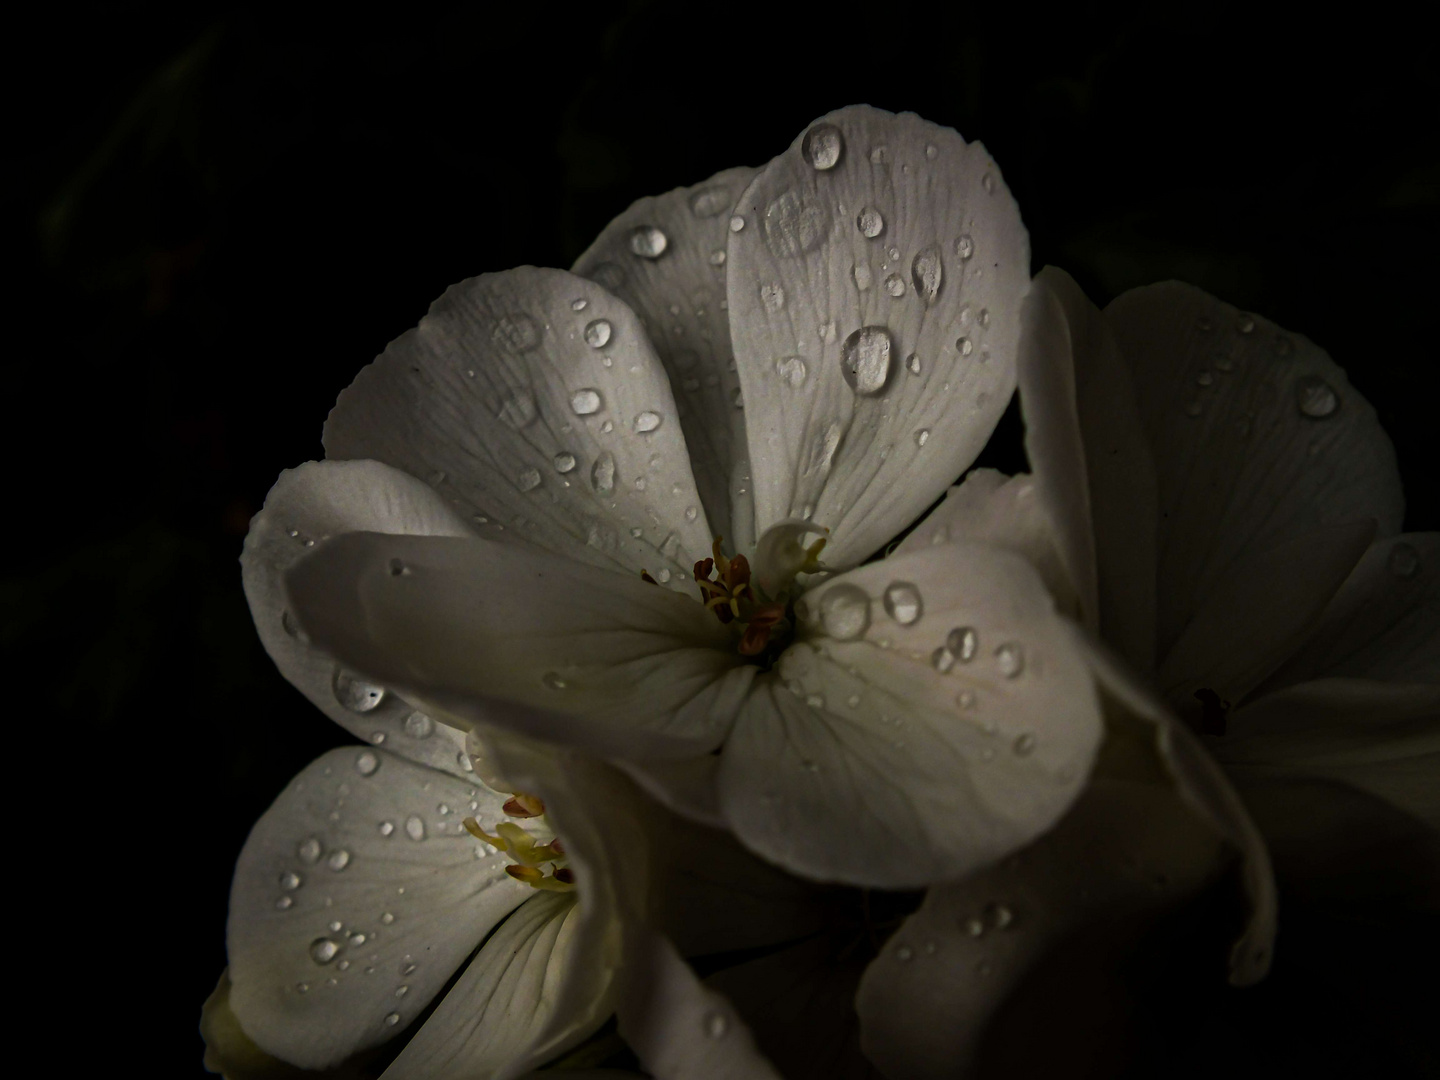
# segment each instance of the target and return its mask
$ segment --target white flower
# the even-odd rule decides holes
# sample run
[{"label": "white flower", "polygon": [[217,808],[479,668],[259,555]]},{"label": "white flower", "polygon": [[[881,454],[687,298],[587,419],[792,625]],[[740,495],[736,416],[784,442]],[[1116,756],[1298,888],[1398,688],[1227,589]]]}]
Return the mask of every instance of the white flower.
[{"label": "white flower", "polygon": [[[334,717],[362,736],[404,737],[395,695],[457,725],[495,724],[620,761],[652,791],[688,815],[730,828],[753,851],[804,876],[869,885],[913,887],[983,867],[1050,828],[1082,790],[1101,735],[1099,708],[1083,654],[1028,561],[991,545],[958,543],[858,566],[913,520],[973,461],[1010,396],[1028,273],[1028,243],[1015,206],[985,148],[917,118],[858,106],[821,118],[765,169],[725,171],[703,184],[639,202],[613,222],[570,273],[524,268],[455,285],[343,393],[324,430],[328,460],[283,475],[246,541],[246,587],[263,640],[285,673]],[[745,575],[718,558],[753,553],[752,591],[737,593]],[[691,570],[724,538],[702,591]],[[354,671],[382,697],[374,712],[355,690]]]},{"label": "white flower", "polygon": [[[1343,816],[1359,813],[1372,831],[1398,815],[1434,842],[1440,823],[1440,621],[1436,606],[1436,536],[1399,534],[1403,501],[1390,445],[1370,408],[1326,354],[1305,339],[1178,282],[1133,290],[1099,313],[1064,273],[1047,267],[1030,295],[1019,379],[1033,478],[972,474],[905,544],[981,536],[1027,554],[1058,597],[1067,599],[1125,661],[1090,650],[1106,709],[1107,742],[1088,789],[1063,821],[1022,855],[960,882],[937,886],[867,973],[858,998],[867,1053],[892,1077],[950,1076],[969,1057],[998,1006],[1047,951],[1080,932],[1095,940],[1133,936],[1167,904],[1199,889],[1225,866],[1221,839],[1243,855],[1251,921],[1231,954],[1231,981],[1254,982],[1268,967],[1277,906],[1264,844],[1224,774],[1175,712],[1188,719],[1255,809],[1267,835],[1315,860]],[[1126,672],[1126,663],[1152,682],[1169,707]],[[1166,798],[1173,781],[1197,815]],[[933,945],[938,959],[919,959],[922,940]],[[1157,759],[1169,776],[1146,776]]]}]

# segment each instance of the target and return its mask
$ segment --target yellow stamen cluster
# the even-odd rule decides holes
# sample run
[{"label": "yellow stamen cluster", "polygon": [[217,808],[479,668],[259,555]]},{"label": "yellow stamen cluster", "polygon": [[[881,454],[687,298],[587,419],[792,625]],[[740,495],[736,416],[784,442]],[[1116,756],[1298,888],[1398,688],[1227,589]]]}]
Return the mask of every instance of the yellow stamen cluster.
[{"label": "yellow stamen cluster", "polygon": [[[486,833],[474,817],[468,817],[461,821],[466,830],[474,837],[513,857],[516,862],[506,866],[506,872],[513,878],[538,889],[565,892],[575,888],[575,874],[564,864],[567,855],[558,837],[543,844],[523,828],[512,822],[498,822],[495,834]],[[517,792],[505,805],[506,812],[518,817],[538,817],[544,815],[544,803],[537,797]],[[550,870],[541,869],[548,865]]]}]

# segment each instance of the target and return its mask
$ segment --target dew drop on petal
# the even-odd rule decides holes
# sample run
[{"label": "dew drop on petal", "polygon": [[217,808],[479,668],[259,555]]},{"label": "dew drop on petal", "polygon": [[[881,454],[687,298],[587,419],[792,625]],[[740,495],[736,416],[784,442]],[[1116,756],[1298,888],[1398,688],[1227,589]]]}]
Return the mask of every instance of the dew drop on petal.
[{"label": "dew drop on petal", "polygon": [[382,687],[365,681],[337,667],[332,680],[332,688],[337,701],[349,711],[361,714],[373,711],[384,699],[386,692]]},{"label": "dew drop on petal", "polygon": [[915,439],[917,446],[922,447],[926,444],[930,436],[930,429],[919,429],[915,434]]},{"label": "dew drop on petal", "polygon": [[607,319],[596,319],[587,324],[583,333],[585,342],[593,348],[600,348],[609,343],[612,335],[612,325]]},{"label": "dew drop on petal", "polygon": [[583,311],[588,305],[588,301],[583,298],[577,298],[571,302],[571,310],[578,312]]},{"label": "dew drop on petal", "polygon": [[802,357],[795,355],[775,360],[775,369],[780,378],[791,387],[800,387],[804,382],[807,375],[807,365]]},{"label": "dew drop on petal", "polygon": [[969,260],[973,256],[975,248],[972,237],[967,234],[957,238],[954,243],[954,250],[956,255],[962,260]]},{"label": "dew drop on petal", "polygon": [[972,341],[967,337],[962,336],[956,340],[956,348],[962,357],[967,357],[971,355],[974,347]]},{"label": "dew drop on petal", "polygon": [[561,474],[566,474],[572,471],[576,466],[576,458],[572,453],[566,452],[560,452],[554,456],[553,461],[554,466],[557,472]]},{"label": "dew drop on petal", "polygon": [[357,755],[355,762],[356,771],[362,776],[372,776],[379,767],[380,760],[373,752],[366,750]]},{"label": "dew drop on petal", "polygon": [[385,1024],[388,1026],[397,1026],[400,1020],[400,1015],[395,1012],[390,1012],[384,1019]]},{"label": "dew drop on petal", "polygon": [[934,650],[931,659],[932,666],[942,674],[947,673],[953,668],[956,660],[955,654],[943,645]]},{"label": "dew drop on petal", "polygon": [[995,929],[1007,929],[1013,924],[1014,918],[1013,912],[1007,905],[998,902],[990,902],[985,905],[982,915],[988,925]]},{"label": "dew drop on petal", "polygon": [[382,836],[387,837],[391,836],[395,830],[395,826],[393,822],[387,820],[381,822],[378,827],[378,830]]},{"label": "dew drop on petal", "polygon": [[597,458],[591,469],[591,479],[592,485],[597,494],[605,495],[611,493],[615,489],[616,471],[616,463],[612,454],[605,452]]},{"label": "dew drop on petal", "polygon": [[1022,673],[1024,666],[1024,657],[1023,650],[1020,644],[1013,642],[1007,642],[1000,645],[995,652],[996,665],[1001,674],[1006,678],[1013,679],[1017,677]]},{"label": "dew drop on petal", "polygon": [[840,129],[833,124],[821,123],[810,128],[803,139],[802,148],[805,157],[814,169],[821,171],[832,169],[840,160],[844,147],[844,140]]},{"label": "dew drop on petal", "polygon": [[427,739],[434,731],[434,722],[428,715],[418,711],[414,711],[405,719],[403,726],[405,733],[413,739],[420,740]]},{"label": "dew drop on petal", "polygon": [[656,431],[661,425],[662,419],[660,415],[653,411],[646,411],[638,414],[633,421],[634,432],[641,434],[646,434]]},{"label": "dew drop on petal", "polygon": [[916,293],[928,304],[933,304],[937,298],[943,282],[943,264],[939,245],[930,245],[917,253],[912,261],[911,276]]},{"label": "dew drop on petal", "polygon": [[1306,375],[1297,380],[1295,387],[1295,393],[1298,410],[1303,416],[1313,419],[1325,419],[1333,415],[1339,407],[1339,400],[1334,390],[1324,379],[1314,375]]},{"label": "dew drop on petal", "polygon": [[1255,323],[1253,318],[1247,314],[1241,314],[1237,319],[1236,328],[1239,333],[1249,335],[1255,328]]},{"label": "dew drop on petal", "polygon": [[541,680],[544,685],[553,690],[562,690],[567,688],[568,684],[559,674],[553,671],[549,671],[544,673]]},{"label": "dew drop on petal", "polygon": [[330,963],[339,952],[339,947],[335,941],[325,937],[313,939],[309,947],[309,955],[314,963],[321,965]]},{"label": "dew drop on petal", "polygon": [[1394,545],[1387,558],[1387,567],[1394,576],[1404,579],[1414,578],[1419,571],[1421,563],[1419,552],[1409,543],[1401,542]]},{"label": "dew drop on petal", "polygon": [[573,393],[570,400],[572,411],[577,415],[584,416],[594,414],[600,410],[602,403],[602,398],[598,391],[592,388],[584,388]]},{"label": "dew drop on petal", "polygon": [[744,229],[746,223],[744,218],[739,215],[733,215],[729,221],[729,228],[732,233],[738,233]]},{"label": "dew drop on petal", "polygon": [[884,228],[884,219],[880,212],[872,206],[866,206],[857,216],[856,222],[857,228],[866,238],[874,239],[882,233]]},{"label": "dew drop on petal", "polygon": [[977,938],[983,936],[986,928],[984,922],[980,918],[972,916],[963,921],[963,927],[968,936]]},{"label": "dew drop on petal", "polygon": [[920,590],[911,582],[893,582],[885,591],[883,599],[885,609],[891,618],[902,625],[912,625],[922,616],[923,606]]},{"label": "dew drop on petal", "polygon": [[517,476],[516,485],[523,494],[532,491],[541,485],[542,479],[538,470],[534,468],[523,469]]},{"label": "dew drop on petal", "polygon": [[[500,420],[512,429],[519,430],[529,425],[537,417],[537,408],[533,395],[523,390],[508,394],[501,404],[497,415]],[[443,472],[436,482],[443,479]]]},{"label": "dew drop on petal", "polygon": [[629,248],[635,255],[648,259],[658,259],[667,250],[669,239],[662,230],[652,225],[641,225],[632,230],[629,239]]},{"label": "dew drop on petal", "polygon": [[819,605],[821,624],[826,634],[837,640],[846,641],[860,637],[870,625],[870,599],[865,590],[854,584],[836,584],[824,594]]},{"label": "dew drop on petal", "polygon": [[287,895],[278,898],[274,905],[277,910],[287,910],[294,905],[294,898]]},{"label": "dew drop on petal", "polygon": [[907,358],[907,368],[911,374],[917,376],[921,374],[922,367],[920,359],[916,353],[911,353]]},{"label": "dew drop on petal", "polygon": [[708,218],[717,216],[733,206],[733,201],[728,190],[722,187],[710,187],[695,193],[690,200],[691,211],[697,218]]},{"label": "dew drop on petal", "polygon": [[898,273],[892,273],[886,277],[885,286],[887,293],[893,298],[899,298],[903,297],[906,291],[906,286],[904,281]]},{"label": "dew drop on petal", "polygon": [[331,870],[337,872],[344,870],[350,864],[351,856],[348,850],[342,848],[332,852],[326,861],[327,867]]},{"label": "dew drop on petal", "polygon": [[893,340],[888,330],[880,326],[865,326],[851,333],[843,343],[841,359],[842,374],[847,383],[857,395],[872,396],[883,391],[890,375]]},{"label": "dew drop on petal", "polygon": [[715,1039],[723,1038],[729,1027],[727,1019],[721,1012],[711,1012],[704,1018],[704,1031],[708,1038]]},{"label": "dew drop on petal", "polygon": [[426,833],[425,825],[423,819],[419,816],[413,814],[407,817],[404,826],[407,836],[414,841],[421,841],[425,839]]},{"label": "dew drop on petal", "polygon": [[868,290],[872,283],[872,270],[867,263],[860,262],[852,265],[852,275],[857,289],[861,291]]},{"label": "dew drop on petal", "polygon": [[901,944],[895,950],[894,954],[897,960],[904,962],[910,961],[913,957],[913,951],[911,947],[905,944]]},{"label": "dew drop on petal", "polygon": [[312,865],[318,862],[323,850],[321,841],[315,837],[311,837],[301,843],[297,849],[297,854],[302,862]]},{"label": "dew drop on petal", "polygon": [[777,282],[766,282],[759,287],[759,295],[766,310],[773,313],[779,311],[784,307],[786,296],[783,287]]},{"label": "dew drop on petal", "polygon": [[973,627],[959,627],[954,629],[947,635],[946,648],[950,650],[960,662],[967,663],[974,659],[978,649],[978,633]]}]

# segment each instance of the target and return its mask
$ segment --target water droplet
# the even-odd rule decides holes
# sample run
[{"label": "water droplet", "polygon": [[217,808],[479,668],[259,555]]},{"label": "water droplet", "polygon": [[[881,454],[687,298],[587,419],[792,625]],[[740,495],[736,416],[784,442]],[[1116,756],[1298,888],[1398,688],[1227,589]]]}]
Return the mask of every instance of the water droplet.
[{"label": "water droplet", "polygon": [[540,342],[540,330],[530,317],[522,313],[513,313],[502,316],[498,319],[492,332],[492,339],[515,352],[523,352],[535,347]]},{"label": "water droplet", "polygon": [[911,269],[911,277],[917,294],[921,296],[927,304],[934,304],[943,283],[943,266],[940,248],[934,244],[923,249],[914,256]]},{"label": "water droplet", "polygon": [[559,674],[553,671],[550,671],[543,674],[542,681],[544,685],[553,690],[562,690],[567,688],[568,684]]},{"label": "water droplet", "polygon": [[713,266],[719,267],[724,266],[728,255],[724,249],[717,249],[712,251],[709,257],[709,263]]},{"label": "water droplet", "polygon": [[930,429],[919,429],[915,434],[915,441],[918,447],[922,447],[927,443],[930,436]]},{"label": "water droplet", "polygon": [[978,318],[978,322],[981,327],[984,328],[988,327],[990,323],[990,314],[987,308],[982,308],[979,313]]},{"label": "water droplet", "polygon": [[350,864],[351,856],[348,850],[342,848],[332,852],[326,861],[328,868],[332,871],[338,872],[343,870]]},{"label": "water droplet", "polygon": [[847,641],[860,637],[870,625],[870,600],[868,594],[859,586],[847,583],[834,586],[825,593],[819,605],[821,623],[825,633],[836,640]]},{"label": "water droplet", "polygon": [[772,254],[778,258],[795,257],[819,247],[824,241],[829,231],[830,219],[828,208],[815,202],[809,193],[788,189],[766,207],[763,220],[765,241]]},{"label": "water droplet", "polygon": [[960,662],[969,663],[975,656],[978,649],[978,633],[973,627],[960,627],[954,629],[947,635],[946,646],[956,657]]},{"label": "water droplet", "polygon": [[982,186],[987,194],[993,194],[996,188],[995,180],[993,174],[986,172],[982,178]]},{"label": "water droplet", "polygon": [[868,290],[872,283],[872,271],[868,264],[863,262],[852,265],[852,275],[857,289],[861,291]]},{"label": "water droplet", "polygon": [[1018,756],[1028,756],[1034,749],[1036,742],[1034,735],[1029,733],[1022,733],[1014,739],[1013,746],[1014,753]]},{"label": "water droplet", "polygon": [[914,584],[907,582],[893,582],[885,591],[883,599],[885,610],[894,620],[902,625],[912,625],[921,617],[923,606],[920,592]]},{"label": "water droplet", "polygon": [[1301,414],[1312,419],[1324,419],[1333,415],[1339,407],[1339,400],[1333,389],[1324,379],[1314,375],[1306,375],[1297,380],[1295,387],[1296,403]]},{"label": "water droplet", "polygon": [[317,838],[311,837],[300,844],[297,849],[297,854],[301,861],[311,865],[317,863],[323,851],[322,842]]},{"label": "water droplet", "polygon": [[1004,677],[1012,679],[1017,677],[1022,673],[1024,666],[1024,655],[1022,646],[1014,642],[1006,642],[997,647],[995,654],[997,668]]},{"label": "water droplet", "polygon": [[633,422],[633,428],[636,433],[647,434],[655,431],[661,426],[662,418],[658,413],[651,411],[645,411],[637,415]]},{"label": "water droplet", "polygon": [[378,827],[378,830],[382,836],[387,837],[391,836],[394,832],[395,826],[393,822],[387,820],[381,822]]},{"label": "water droplet", "polygon": [[652,225],[642,225],[632,230],[629,237],[629,248],[635,255],[648,259],[658,258],[667,250],[669,239],[662,230]]},{"label": "water droplet", "polygon": [[1247,314],[1241,313],[1237,319],[1236,328],[1239,333],[1249,335],[1255,328],[1255,322],[1253,318]]},{"label": "water droplet", "polygon": [[588,301],[582,297],[572,300],[570,307],[574,311],[579,312],[584,310],[588,305]]},{"label": "water droplet", "polygon": [[294,904],[294,898],[287,895],[277,899],[274,906],[279,910],[287,910]]},{"label": "water droplet", "polygon": [[987,924],[993,929],[1005,929],[1010,927],[1014,920],[1013,911],[1003,903],[991,902],[985,905],[982,914]]},{"label": "water droplet", "polygon": [[[533,396],[525,391],[516,391],[506,396],[497,414],[500,420],[513,429],[520,430],[535,420],[537,413],[537,407]],[[432,478],[432,482],[438,484],[444,480],[443,472]]]},{"label": "water droplet", "polygon": [[963,921],[963,927],[965,931],[969,936],[977,938],[983,936],[986,928],[984,923],[980,918],[971,916]]},{"label": "water droplet", "polygon": [[1196,383],[1201,387],[1208,387],[1212,385],[1214,380],[1213,374],[1208,371],[1201,371],[1196,377]]},{"label": "water droplet", "polygon": [[362,932],[351,932],[348,940],[348,944],[353,947],[359,947],[364,945],[368,937]]},{"label": "water droplet", "polygon": [[759,289],[759,295],[766,310],[774,313],[782,309],[785,303],[785,293],[783,287],[778,282],[768,282],[761,285]]},{"label": "water droplet", "polygon": [[391,1012],[384,1019],[385,1024],[388,1026],[397,1026],[400,1020],[400,1015],[396,1012]]},{"label": "water droplet", "polygon": [[832,169],[840,160],[844,146],[843,136],[839,128],[832,124],[822,123],[814,126],[807,132],[802,142],[802,152],[814,169],[821,171]]},{"label": "water droplet", "polygon": [[931,661],[933,667],[942,674],[947,673],[953,668],[956,660],[955,654],[946,647],[942,646],[935,649],[932,654]]},{"label": "water droplet", "polygon": [[534,468],[528,468],[521,471],[516,479],[517,488],[523,493],[530,492],[541,485],[542,479],[538,470]]},{"label": "water droplet", "polygon": [[887,276],[885,283],[885,287],[888,294],[893,298],[901,298],[905,294],[906,288],[904,281],[898,273],[893,273]]},{"label": "water droplet", "polygon": [[959,236],[954,242],[954,250],[956,255],[962,260],[969,260],[974,254],[975,246],[972,237],[967,234]]},{"label": "water droplet", "polygon": [[430,717],[422,712],[416,711],[406,717],[403,726],[405,733],[413,739],[420,740],[427,739],[434,731],[434,722]]},{"label": "water droplet", "polygon": [[576,466],[576,458],[572,453],[566,452],[560,452],[554,456],[553,461],[554,466],[557,472],[561,474],[566,474],[572,471]]},{"label": "water droplet", "polygon": [[1419,552],[1409,543],[1401,542],[1393,546],[1387,558],[1387,567],[1394,576],[1405,579],[1413,578],[1419,571],[1421,563]]},{"label": "water droplet", "polygon": [[711,187],[703,189],[691,196],[690,203],[691,212],[697,217],[704,218],[714,217],[731,208],[733,201],[728,190],[722,187]]},{"label": "water droplet", "polygon": [[395,920],[395,915],[388,911],[382,914],[381,919],[382,924],[387,925],[391,925]]},{"label": "water droplet", "polygon": [[956,340],[956,348],[962,357],[967,357],[971,355],[974,347],[972,341],[967,337],[962,336]]},{"label": "water droplet", "polygon": [[582,416],[591,415],[599,411],[602,405],[602,398],[598,391],[592,388],[586,388],[577,391],[571,395],[571,407],[574,413]]},{"label": "water droplet", "polygon": [[587,324],[583,332],[585,342],[593,348],[600,348],[608,344],[612,335],[612,325],[607,319],[596,319]]},{"label": "water droplet", "polygon": [[426,828],[423,819],[419,816],[413,814],[407,817],[404,827],[407,835],[412,841],[421,841],[425,839],[426,833]]},{"label": "water droplet", "polygon": [[309,954],[313,962],[322,965],[330,963],[339,952],[339,945],[331,939],[324,937],[314,939],[309,947]]},{"label": "water droplet", "polygon": [[913,951],[911,947],[902,943],[895,950],[894,954],[897,960],[904,962],[910,961],[913,957]]},{"label": "water droplet", "polygon": [[349,711],[361,714],[373,711],[384,699],[386,692],[382,687],[366,682],[337,667],[332,680],[332,688],[337,701]]},{"label": "water droplet", "polygon": [[841,365],[844,378],[853,391],[858,395],[873,396],[883,390],[889,377],[891,365],[892,339],[888,329],[880,326],[866,326],[855,331],[847,337],[842,347]]},{"label": "water droplet", "polygon": [[362,776],[368,777],[374,774],[380,765],[380,759],[372,751],[364,750],[355,759],[355,770]]},{"label": "water droplet", "polygon": [[729,228],[732,233],[738,233],[744,229],[746,223],[744,218],[739,215],[733,215],[729,221]]},{"label": "water droplet", "polygon": [[917,376],[921,374],[921,362],[917,353],[911,353],[907,358],[907,368],[911,374]]},{"label": "water droplet", "polygon": [[858,230],[867,238],[874,239],[882,233],[884,228],[884,219],[880,212],[872,206],[867,206],[857,215],[856,223]]},{"label": "water droplet", "polygon": [[791,387],[799,387],[805,380],[807,373],[807,367],[803,358],[797,355],[775,360],[775,369],[780,378]]},{"label": "water droplet", "polygon": [[597,458],[591,469],[591,480],[594,490],[599,494],[608,494],[614,490],[616,475],[616,465],[614,457],[608,452],[604,452]]},{"label": "water droplet", "polygon": [[704,1027],[705,1033],[709,1038],[718,1039],[724,1036],[728,1030],[729,1026],[727,1019],[721,1012],[711,1012],[704,1018]]},{"label": "water droplet", "polygon": [[969,710],[974,709],[976,702],[976,696],[971,690],[963,690],[957,695],[956,702],[962,709]]}]

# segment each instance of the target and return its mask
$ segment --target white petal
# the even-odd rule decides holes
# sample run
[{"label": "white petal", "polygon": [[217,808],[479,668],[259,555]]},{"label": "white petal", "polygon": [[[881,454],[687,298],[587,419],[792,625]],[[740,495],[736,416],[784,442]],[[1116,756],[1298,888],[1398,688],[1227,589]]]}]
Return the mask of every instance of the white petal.
[{"label": "white petal", "polygon": [[649,759],[616,763],[653,798],[676,813],[694,822],[716,828],[727,827],[720,807],[717,787],[719,766],[719,755],[707,754],[697,757],[677,760]]},{"label": "white petal", "polygon": [[321,1068],[392,1037],[420,1013],[490,929],[532,892],[504,873],[504,857],[484,851],[459,823],[470,814],[492,825],[503,816],[501,795],[375,749],[350,747],[327,752],[300,773],[255,825],[238,861],[232,888],[228,936],[232,1007],[246,1033],[265,1051],[306,1068]]},{"label": "white petal", "polygon": [[557,999],[574,964],[581,924],[576,896],[538,893],[525,887],[532,896],[496,929],[436,1009],[383,1075],[389,1080],[493,1080],[517,1076],[551,1055],[544,1034],[555,1018]]},{"label": "white petal", "polygon": [[1247,924],[1230,951],[1229,980],[1235,986],[1251,985],[1265,976],[1271,963],[1276,926],[1277,898],[1273,873],[1264,841],[1225,774],[1191,732],[1101,647],[1077,632],[1076,645],[1085,652],[1105,703],[1107,729],[1114,738],[1123,735],[1152,744],[1183,799],[1242,856],[1241,878],[1250,909]]},{"label": "white petal", "polygon": [[1156,487],[1153,461],[1140,424],[1131,377],[1105,319],[1065,271],[1046,266],[1036,278],[1025,304],[1025,321],[1017,367],[1028,454],[1042,504],[1054,526],[1061,556],[1079,595],[1087,628],[1096,629],[1130,661],[1145,670],[1153,665],[1155,603]]},{"label": "white petal", "polygon": [[[984,146],[916,117],[857,105],[822,117],[758,174],[738,205],[727,255],[731,332],[744,396],[756,499],[756,532],[789,517],[809,518],[834,530],[827,560],[844,569],[874,552],[923,511],[975,459],[1012,394],[1021,302],[1029,284],[1028,240],[1016,206]],[[816,144],[840,150],[828,168],[815,167]]]},{"label": "white petal", "polygon": [[1229,771],[1251,778],[1318,778],[1342,783],[1367,792],[1440,830],[1440,686],[1359,679],[1327,678],[1292,686],[1260,698],[1231,714],[1225,736],[1208,741],[1213,751]]},{"label": "white petal", "polygon": [[1371,546],[1329,604],[1314,631],[1298,652],[1268,679],[1265,687],[1273,689],[1317,677],[1356,677],[1393,681],[1440,682],[1440,583],[1440,533],[1418,533],[1383,539]]},{"label": "white petal", "polygon": [[739,382],[732,355],[725,289],[729,220],[736,201],[756,172],[750,167],[727,169],[698,185],[640,199],[612,221],[574,265],[573,272],[597,282],[625,301],[637,313],[670,379],[701,499],[712,527],[733,550],[746,551],[754,544],[754,516],[743,411],[739,406]]},{"label": "white petal", "polygon": [[[1171,282],[1130,291],[1113,302],[1105,312],[1134,377],[1139,414],[1154,456],[1160,509],[1157,614],[1157,656],[1161,664],[1202,606],[1229,579],[1247,571],[1247,563],[1310,537],[1333,550],[1311,555],[1310,564],[1338,561],[1352,540],[1346,531],[1319,532],[1323,526],[1374,519],[1383,538],[1399,531],[1403,503],[1393,450],[1369,404],[1349,385],[1342,370],[1316,345],[1259,317],[1243,313],[1191,286]],[[1263,589],[1237,600],[1236,621],[1263,621],[1274,606]],[[1288,596],[1285,566],[1276,566],[1274,586]]]},{"label": "white petal", "polygon": [[780,1075],[755,1047],[754,1039],[730,1003],[722,995],[705,988],[667,939],[651,930],[631,934],[626,951],[621,996],[618,1008],[620,1032],[655,1080],[780,1080]]},{"label": "white petal", "polygon": [[714,749],[724,738],[756,669],[740,662],[731,634],[695,600],[642,581],[536,550],[486,541],[348,534],[321,546],[286,576],[292,610],[312,640],[346,664],[468,722],[484,722],[553,741],[581,743],[601,753],[619,756],[690,757]]},{"label": "white petal", "polygon": [[326,424],[324,442],[330,458],[371,458],[387,462],[427,481],[493,540],[533,545],[633,573],[646,568],[662,582],[687,576],[694,560],[708,551],[712,537],[700,503],[668,379],[633,311],[594,283],[562,271],[526,267],[467,280],[448,289],[416,328],[402,335],[342,393]]},{"label": "white petal", "polygon": [[321,541],[346,532],[369,531],[401,535],[468,536],[472,532],[433,489],[406,473],[375,461],[309,462],[281,474],[261,510],[252,520],[241,557],[243,587],[262,643],[284,676],[332,719],[363,740],[384,746],[412,760],[463,776],[470,772],[461,734],[417,709],[392,690],[366,681],[339,666],[299,633],[298,621],[288,612],[283,585],[283,574]]},{"label": "white petal", "polygon": [[1038,572],[1061,611],[1076,618],[1081,608],[1072,578],[1062,562],[1050,518],[1037,494],[1034,478],[1025,474],[1009,478],[992,469],[973,469],[960,485],[949,489],[944,500],[896,547],[894,555],[902,555],[949,543],[979,543],[1005,548],[1023,555]]},{"label": "white petal", "polygon": [[806,877],[896,888],[917,886],[971,872],[1028,842],[1059,819],[1084,784],[1102,728],[1090,676],[1037,575],[1024,559],[1000,549],[956,544],[869,564],[832,580],[801,598],[799,641],[783,654],[775,671],[758,679],[721,756],[721,808],[744,843],[769,860]]},{"label": "white petal", "polygon": [[[1217,878],[1230,856],[1219,840],[1167,786],[1098,778],[1054,830],[1012,859],[965,880],[931,887],[920,910],[908,918],[865,972],[857,997],[865,1053],[895,1080],[929,1080],[966,1075],[982,1037],[999,1008],[1047,954],[1078,935],[1108,944],[1107,958],[1140,937],[1154,917]],[[1043,1031],[1043,1019],[1036,1018],[1035,1031]]]},{"label": "white petal", "polygon": [[1317,528],[1299,536],[1288,537],[1272,549],[1247,551],[1245,558],[1198,599],[1195,610],[1162,661],[1157,681],[1182,717],[1199,712],[1193,692],[1206,687],[1230,702],[1239,702],[1296,649],[1312,631],[1325,608],[1371,543],[1375,524],[1365,521]]}]

